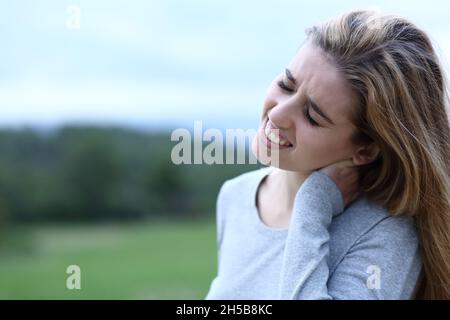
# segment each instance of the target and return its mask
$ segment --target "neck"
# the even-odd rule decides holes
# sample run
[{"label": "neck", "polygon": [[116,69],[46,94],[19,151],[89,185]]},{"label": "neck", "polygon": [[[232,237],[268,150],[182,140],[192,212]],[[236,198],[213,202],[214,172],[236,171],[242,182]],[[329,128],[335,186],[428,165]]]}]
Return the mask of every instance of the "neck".
[{"label": "neck", "polygon": [[311,173],[312,172],[298,172],[285,170],[277,168],[273,168],[275,169],[268,175],[267,180],[267,184],[269,193],[273,199],[276,199],[277,206],[280,210],[280,212],[288,213],[290,215],[293,209],[294,202],[296,194],[302,184]]}]

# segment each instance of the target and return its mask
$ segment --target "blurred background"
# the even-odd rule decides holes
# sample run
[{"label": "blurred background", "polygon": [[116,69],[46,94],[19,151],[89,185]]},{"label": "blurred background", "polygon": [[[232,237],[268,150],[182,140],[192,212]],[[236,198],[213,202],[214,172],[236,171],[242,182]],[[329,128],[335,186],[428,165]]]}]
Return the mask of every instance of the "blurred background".
[{"label": "blurred background", "polygon": [[[0,23],[0,262],[0,299],[203,299],[217,270],[215,206],[218,191],[224,181],[262,165],[174,165],[171,160],[171,150],[178,143],[170,140],[172,131],[178,127],[192,131],[196,120],[202,121],[204,129],[257,129],[266,88],[275,76],[285,68],[304,39],[304,28],[350,9],[370,8],[403,15],[413,20],[430,34],[448,74],[450,52],[449,1],[308,1],[272,0],[268,1],[146,0],[122,1],[0,0]],[[69,265],[79,265],[81,272],[81,289],[69,290],[66,285]]]}]

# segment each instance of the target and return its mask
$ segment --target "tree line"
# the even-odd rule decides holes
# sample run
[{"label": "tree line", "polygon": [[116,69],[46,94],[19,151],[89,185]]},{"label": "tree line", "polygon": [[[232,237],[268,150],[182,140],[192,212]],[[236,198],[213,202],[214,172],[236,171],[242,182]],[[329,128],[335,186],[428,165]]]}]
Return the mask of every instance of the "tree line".
[{"label": "tree line", "polygon": [[177,143],[170,140],[170,132],[148,133],[125,128],[85,126],[67,126],[51,131],[40,131],[33,129],[0,129],[0,219],[16,222],[68,221],[134,220],[151,216],[177,217],[182,216],[210,216],[214,214],[217,194],[221,185],[225,180],[247,171],[259,168],[260,165],[174,165],[170,157],[172,147]]}]

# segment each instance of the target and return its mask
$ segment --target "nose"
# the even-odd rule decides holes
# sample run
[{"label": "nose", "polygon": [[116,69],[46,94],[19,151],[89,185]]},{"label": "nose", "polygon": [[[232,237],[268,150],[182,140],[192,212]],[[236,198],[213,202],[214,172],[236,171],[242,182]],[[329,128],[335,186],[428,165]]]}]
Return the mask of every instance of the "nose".
[{"label": "nose", "polygon": [[286,129],[291,128],[294,124],[295,114],[296,114],[294,106],[287,103],[280,103],[275,106],[269,110],[268,115],[269,121],[276,127],[280,129]]}]

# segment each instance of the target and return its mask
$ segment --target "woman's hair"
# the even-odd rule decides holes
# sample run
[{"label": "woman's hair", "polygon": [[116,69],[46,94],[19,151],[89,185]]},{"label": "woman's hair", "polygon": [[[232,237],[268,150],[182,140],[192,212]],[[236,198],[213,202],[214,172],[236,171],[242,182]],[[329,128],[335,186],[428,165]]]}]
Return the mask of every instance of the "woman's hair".
[{"label": "woman's hair", "polygon": [[444,72],[427,34],[407,19],[394,15],[384,15],[374,11],[356,10],[342,15],[306,30],[307,37],[330,58],[359,98],[357,107],[352,110],[351,119],[358,129],[351,141],[358,145],[376,143],[380,149],[378,157],[371,163],[360,168],[360,189],[367,198],[387,208],[391,215],[413,215],[418,232],[423,268],[414,295],[414,299],[450,299],[450,131],[448,111],[448,94]]}]

